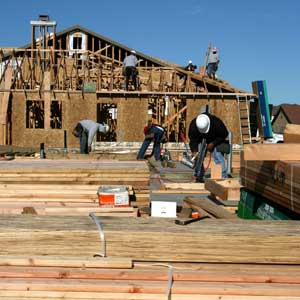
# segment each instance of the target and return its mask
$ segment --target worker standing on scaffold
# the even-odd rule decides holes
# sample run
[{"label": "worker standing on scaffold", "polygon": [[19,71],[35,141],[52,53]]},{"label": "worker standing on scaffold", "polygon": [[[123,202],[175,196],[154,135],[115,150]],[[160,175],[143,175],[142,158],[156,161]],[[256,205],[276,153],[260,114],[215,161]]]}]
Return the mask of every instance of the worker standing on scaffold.
[{"label": "worker standing on scaffold", "polygon": [[[226,145],[226,139],[228,135],[228,131],[225,125],[222,120],[215,116],[211,114],[207,113],[202,113],[192,120],[190,124],[188,134],[190,142],[189,145],[193,156],[197,155],[198,149],[198,145],[201,144],[202,140],[206,139],[207,146],[207,150],[211,152],[213,156],[214,160],[216,164],[221,164],[222,168],[222,178],[227,178],[227,171],[224,157],[224,153],[227,153],[229,148],[229,143],[227,148]],[[203,163],[198,174],[195,174],[196,182],[204,182],[204,175],[205,171]]]}]

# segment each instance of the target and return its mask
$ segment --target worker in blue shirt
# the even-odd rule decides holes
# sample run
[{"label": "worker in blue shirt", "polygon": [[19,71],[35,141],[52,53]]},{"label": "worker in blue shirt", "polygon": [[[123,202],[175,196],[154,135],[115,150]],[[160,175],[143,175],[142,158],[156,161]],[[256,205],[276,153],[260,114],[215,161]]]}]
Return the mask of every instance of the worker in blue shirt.
[{"label": "worker in blue shirt", "polygon": [[138,90],[138,77],[137,79],[138,72],[136,66],[138,62],[136,55],[136,51],[135,50],[131,50],[131,54],[128,56],[126,56],[123,62],[124,71],[125,79],[125,90],[128,90],[128,87],[130,78],[132,78],[132,80],[135,90]]},{"label": "worker in blue shirt", "polygon": [[[156,161],[160,161],[161,155],[161,143],[165,143],[166,141],[166,133],[164,128],[149,121],[147,126],[145,127],[144,128],[144,133],[145,137],[137,156],[138,161],[139,160],[141,159],[150,158],[153,154]],[[152,141],[153,143],[153,149],[150,155],[145,155],[146,152]]]}]

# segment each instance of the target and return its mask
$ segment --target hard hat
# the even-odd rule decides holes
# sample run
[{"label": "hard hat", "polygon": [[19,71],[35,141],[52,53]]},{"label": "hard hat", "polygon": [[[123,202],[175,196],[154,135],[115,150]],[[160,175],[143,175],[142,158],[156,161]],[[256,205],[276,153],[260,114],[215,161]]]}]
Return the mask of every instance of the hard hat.
[{"label": "hard hat", "polygon": [[209,131],[210,127],[210,121],[209,117],[205,114],[200,114],[196,119],[196,124],[197,128],[200,133],[207,133]]},{"label": "hard hat", "polygon": [[215,47],[213,47],[212,52],[217,52],[217,48]]},{"label": "hard hat", "polygon": [[133,54],[136,54],[136,51],[135,50],[131,50],[132,55]]},{"label": "hard hat", "polygon": [[191,64],[192,64],[192,60],[189,60],[188,63]]}]

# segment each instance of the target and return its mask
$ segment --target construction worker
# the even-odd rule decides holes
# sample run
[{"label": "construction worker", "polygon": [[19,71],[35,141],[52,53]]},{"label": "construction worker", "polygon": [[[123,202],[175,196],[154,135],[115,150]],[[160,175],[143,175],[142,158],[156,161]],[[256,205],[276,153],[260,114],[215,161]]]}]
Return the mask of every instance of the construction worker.
[{"label": "construction worker", "polygon": [[189,60],[188,63],[188,65],[184,68],[185,70],[194,72],[197,68],[197,65],[193,65],[193,64],[192,60]]},{"label": "construction worker", "polygon": [[76,137],[80,138],[80,153],[83,154],[87,154],[91,152],[91,148],[92,142],[97,131],[107,134],[109,130],[109,126],[107,124],[103,123],[101,124],[96,122],[92,120],[82,120],[78,122],[73,131],[73,135]]},{"label": "construction worker", "polygon": [[219,62],[220,62],[219,57],[217,53],[217,49],[215,46],[212,50],[212,52],[209,57],[208,61],[207,70],[207,76],[208,74],[209,78],[216,79],[216,72],[218,68]]},{"label": "construction worker", "polygon": [[[166,133],[163,127],[160,126],[152,123],[152,121],[148,121],[147,125],[144,129],[144,133],[145,137],[137,156],[137,159],[143,159],[150,158],[153,154],[156,161],[159,161],[161,157],[161,143],[167,142],[166,141]],[[145,154],[152,141],[153,143],[153,148],[152,152],[149,156],[145,156]]]},{"label": "construction worker", "polygon": [[125,91],[126,89],[128,92],[129,81],[131,77],[135,90],[138,90],[138,77],[137,79],[138,72],[136,66],[138,63],[137,57],[136,56],[136,52],[135,50],[131,50],[131,54],[128,56],[126,56],[123,62],[124,73],[125,77]]},{"label": "construction worker", "polygon": [[[228,135],[228,131],[225,125],[222,120],[215,116],[211,114],[207,113],[202,113],[192,120],[190,124],[188,134],[190,142],[189,144],[193,157],[197,154],[198,150],[198,146],[204,138],[205,140],[206,138],[207,150],[212,153],[214,160],[216,164],[221,164],[222,168],[222,178],[227,178],[227,171],[224,157],[223,153],[218,151],[219,145],[226,143],[226,139]],[[204,182],[204,174],[205,172],[203,164],[199,173],[200,174],[195,174],[196,182]]]}]

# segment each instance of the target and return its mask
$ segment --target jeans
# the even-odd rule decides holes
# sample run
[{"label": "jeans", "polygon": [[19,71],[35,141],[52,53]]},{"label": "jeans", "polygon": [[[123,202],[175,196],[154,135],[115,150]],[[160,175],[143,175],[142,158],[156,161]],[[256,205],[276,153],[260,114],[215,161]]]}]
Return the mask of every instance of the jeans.
[{"label": "jeans", "polygon": [[215,63],[209,63],[207,67],[207,73],[210,78],[215,76],[215,74],[217,70],[217,64]]},{"label": "jeans", "polygon": [[[160,141],[162,137],[163,133],[163,131],[156,128],[151,129],[154,133],[154,139],[153,144],[154,142],[153,149],[151,155],[153,154],[155,158],[156,162],[160,160],[161,149],[160,148]],[[151,139],[145,139],[142,144],[137,156],[137,159],[144,159],[145,154],[148,148],[152,141]]]},{"label": "jeans", "polygon": [[128,89],[130,77],[132,78],[132,80],[135,90],[138,90],[137,77],[138,72],[137,71],[136,67],[130,66],[125,68],[125,90],[129,91],[128,90]]},{"label": "jeans", "polygon": [[222,172],[222,178],[227,178],[227,170],[225,162],[224,155],[220,152],[217,151],[215,147],[212,153],[214,160],[216,164],[221,164]]},{"label": "jeans", "polygon": [[[227,170],[225,161],[224,157],[222,153],[217,151],[215,147],[212,153],[213,158],[215,163],[217,164],[221,164],[222,172],[222,178],[227,178]],[[196,174],[196,171],[194,175],[198,180],[203,181],[204,173],[205,175],[205,170],[203,164],[202,164],[201,168]]]},{"label": "jeans", "polygon": [[88,133],[83,130],[80,136],[80,153],[83,154],[88,154]]}]

